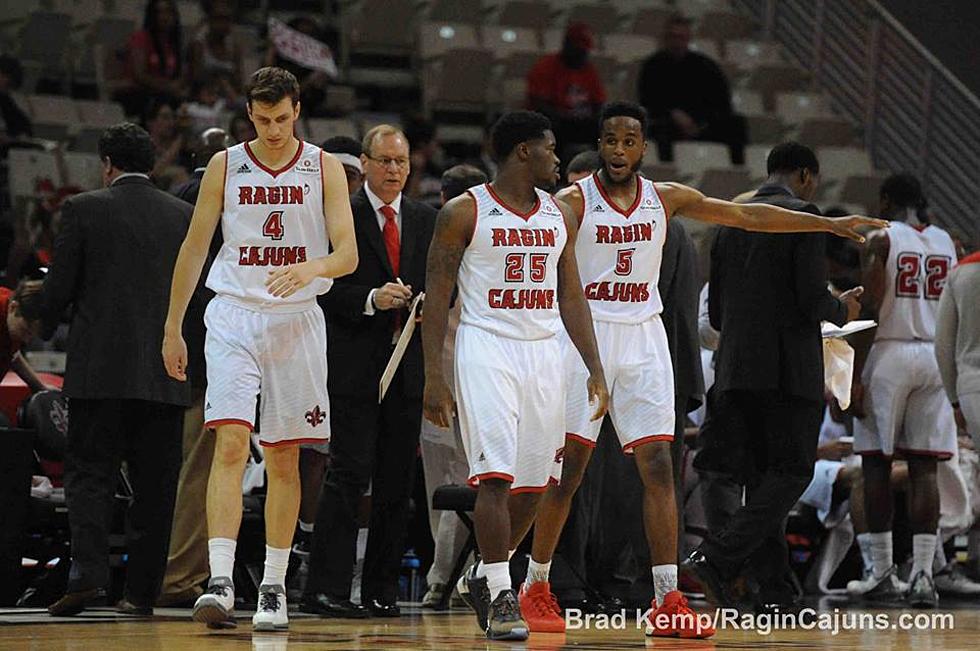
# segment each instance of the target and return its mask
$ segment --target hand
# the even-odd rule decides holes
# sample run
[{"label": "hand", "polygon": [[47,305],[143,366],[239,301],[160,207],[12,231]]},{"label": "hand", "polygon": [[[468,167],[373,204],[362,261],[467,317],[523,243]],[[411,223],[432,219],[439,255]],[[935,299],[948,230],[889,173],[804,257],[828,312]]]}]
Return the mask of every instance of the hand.
[{"label": "hand", "polygon": [[590,405],[597,402],[596,410],[589,421],[596,421],[602,419],[608,411],[609,394],[604,377],[601,373],[597,375],[595,374],[589,376],[587,386]]},{"label": "hand", "polygon": [[[961,407],[958,406],[953,409],[954,413],[954,417],[955,421],[958,431],[968,432],[968,429],[966,421],[962,411]],[[973,434],[972,431],[968,433]]]},{"label": "hand", "polygon": [[865,289],[861,286],[857,286],[840,294],[838,298],[847,307],[847,322],[853,321],[860,316],[861,306],[859,299]]},{"label": "hand", "polygon": [[452,426],[454,410],[454,402],[452,393],[444,379],[426,380],[423,398],[423,413],[425,418],[437,426],[444,428],[448,428]]},{"label": "hand", "polygon": [[860,382],[854,381],[851,388],[851,402],[847,412],[857,418],[864,418],[866,414],[864,409],[863,400],[865,391],[863,386]]},{"label": "hand", "polygon": [[865,237],[859,231],[859,229],[866,231],[876,229],[883,229],[889,227],[889,221],[855,215],[850,216],[834,218],[827,218],[831,225],[830,232],[840,237],[845,237],[861,243],[865,242]]},{"label": "hand", "polygon": [[287,297],[309,284],[317,275],[315,268],[311,261],[284,266],[268,273],[265,283],[269,293],[273,296],[281,298]]},{"label": "hand", "polygon": [[188,356],[186,344],[181,334],[169,334],[165,333],[163,338],[162,353],[163,361],[168,375],[172,378],[183,382],[187,379],[186,375],[187,359]]},{"label": "hand", "polygon": [[845,457],[850,456],[853,452],[853,446],[851,442],[839,440],[834,440],[818,448],[817,454],[817,458],[822,459],[838,461]]},{"label": "hand", "polygon": [[374,303],[377,310],[384,310],[399,309],[408,307],[412,296],[411,286],[390,282],[376,289],[374,296]]},{"label": "hand", "polygon": [[694,137],[699,133],[700,129],[694,119],[687,113],[680,109],[672,109],[670,114],[672,120],[677,128],[687,137]]}]

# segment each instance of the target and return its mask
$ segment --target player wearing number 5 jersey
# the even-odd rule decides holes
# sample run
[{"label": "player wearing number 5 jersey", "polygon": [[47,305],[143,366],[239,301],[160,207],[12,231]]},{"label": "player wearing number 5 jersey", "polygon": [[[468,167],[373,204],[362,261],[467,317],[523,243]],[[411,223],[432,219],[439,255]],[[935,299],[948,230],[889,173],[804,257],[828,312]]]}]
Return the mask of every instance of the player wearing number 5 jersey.
[{"label": "player wearing number 5 jersey", "polygon": [[880,190],[881,214],[893,221],[887,232],[872,232],[863,256],[864,316],[878,320],[879,327],[857,343],[854,392],[852,411],[856,414],[854,450],[862,455],[866,507],[874,571],[862,581],[851,582],[847,590],[858,595],[901,597],[894,588],[891,536],[892,504],[889,476],[893,456],[906,457],[909,471],[909,514],[913,535],[913,564],[907,598],[912,606],[936,606],[936,592],[931,578],[939,515],[939,491],[937,481],[937,461],[949,459],[956,451],[957,441],[953,410],[945,394],[934,351],[937,311],[946,278],[956,261],[955,245],[947,232],[923,221],[925,202],[919,181],[906,173],[886,178]]},{"label": "player wearing number 5 jersey", "polygon": [[455,359],[456,398],[463,442],[472,481],[479,483],[474,518],[482,561],[464,575],[458,587],[476,611],[479,624],[490,639],[525,639],[529,633],[510,582],[508,556],[528,531],[562,445],[564,392],[563,371],[557,335],[563,326],[587,368],[586,393],[593,403],[590,416],[598,420],[606,411],[607,394],[587,304],[582,293],[574,255],[575,225],[566,206],[538,188],[555,186],[559,163],[549,120],[536,112],[518,111],[502,116],[491,132],[494,155],[500,166],[495,182],[475,187],[447,204],[438,215],[427,265],[427,293],[423,339],[425,367],[424,416],[439,427],[451,427],[454,400],[443,374],[442,354],[450,297],[457,283],[462,304]]},{"label": "player wearing number 5 jersey", "polygon": [[[300,497],[297,443],[329,438],[325,323],[315,297],[327,291],[334,277],[350,274],[358,262],[345,174],[338,160],[293,136],[293,125],[299,115],[299,87],[294,75],[278,68],[262,68],[252,75],[247,95],[249,116],[259,137],[215,155],[206,168],[192,222],[176,263],[162,351],[168,374],[180,380],[186,379],[187,352],[180,331],[188,301],[196,285],[219,217],[224,241],[206,282],[216,295],[205,312],[208,387],[205,408],[206,427],[216,430],[216,447],[209,480],[207,504],[211,577],[207,591],[195,603],[194,618],[213,627],[234,627],[233,563],[241,512],[241,478],[249,452],[250,432],[258,426],[269,483],[265,511],[267,549],[265,569],[253,624],[256,630],[286,629],[285,574]],[[256,401],[260,396],[259,423],[255,423]]]},{"label": "player wearing number 5 jersey", "polygon": [[[600,170],[557,195],[569,203],[579,227],[575,247],[584,291],[595,321],[596,336],[610,394],[610,415],[625,453],[633,454],[644,486],[643,513],[656,595],[648,634],[661,636],[708,637],[714,630],[700,626],[677,588],[677,512],[670,447],[674,430],[674,393],[672,363],[660,314],[663,308],[657,287],[668,219],[674,214],[754,231],[775,232],[827,231],[859,239],[854,227],[884,223],[855,216],[834,220],[763,204],[738,204],[707,198],[695,189],[672,183],[655,183],[637,174],[645,152],[646,112],[641,106],[626,102],[609,103],[600,114],[598,149],[602,163]],[[566,442],[553,476],[561,479],[547,491],[537,518],[527,579],[520,593],[522,611],[532,631],[564,631],[564,624],[548,582],[551,560],[575,492],[583,476],[599,433],[599,422],[590,421],[584,370],[575,355],[566,355]]]}]

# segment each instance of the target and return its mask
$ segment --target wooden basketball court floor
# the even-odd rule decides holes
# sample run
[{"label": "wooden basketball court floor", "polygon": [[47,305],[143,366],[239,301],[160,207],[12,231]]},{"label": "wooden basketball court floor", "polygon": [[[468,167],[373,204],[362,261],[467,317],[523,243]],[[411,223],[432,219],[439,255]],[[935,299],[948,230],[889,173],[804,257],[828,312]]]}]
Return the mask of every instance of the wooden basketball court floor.
[{"label": "wooden basketball court floor", "polygon": [[[688,640],[648,638],[635,625],[635,616],[626,617],[626,628],[600,630],[595,626],[560,634],[534,634],[525,642],[490,642],[479,632],[472,613],[462,610],[440,613],[404,607],[401,619],[326,620],[298,613],[292,614],[288,633],[253,633],[246,613],[240,613],[239,628],[228,631],[209,631],[191,620],[189,610],[157,609],[154,619],[139,619],[116,615],[112,609],[94,609],[74,618],[53,619],[40,609],[0,609],[0,647],[3,651],[94,650],[103,651],[221,651],[246,648],[255,651],[353,650],[376,651],[408,649],[468,650],[472,649],[546,651],[613,651],[623,649],[661,649],[665,651],[686,651],[716,649],[790,650],[837,649],[947,651],[980,647],[980,614],[976,603],[942,604],[938,611],[862,609],[825,601],[812,606],[830,618],[838,607],[840,615],[872,614],[887,618],[878,630],[842,630],[836,634],[831,630],[778,630],[766,635],[756,630],[721,630],[711,640]],[[900,630],[899,617],[924,614],[953,615],[944,625],[924,626],[925,630]]]}]

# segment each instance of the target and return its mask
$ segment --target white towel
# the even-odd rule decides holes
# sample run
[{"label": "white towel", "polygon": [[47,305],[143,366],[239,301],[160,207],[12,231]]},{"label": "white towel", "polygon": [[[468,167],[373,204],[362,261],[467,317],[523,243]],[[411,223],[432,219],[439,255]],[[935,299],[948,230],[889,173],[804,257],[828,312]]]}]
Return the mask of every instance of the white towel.
[{"label": "white towel", "polygon": [[846,410],[850,404],[855,350],[842,338],[834,337],[824,337],[823,342],[825,386],[829,389],[840,405],[841,409]]}]

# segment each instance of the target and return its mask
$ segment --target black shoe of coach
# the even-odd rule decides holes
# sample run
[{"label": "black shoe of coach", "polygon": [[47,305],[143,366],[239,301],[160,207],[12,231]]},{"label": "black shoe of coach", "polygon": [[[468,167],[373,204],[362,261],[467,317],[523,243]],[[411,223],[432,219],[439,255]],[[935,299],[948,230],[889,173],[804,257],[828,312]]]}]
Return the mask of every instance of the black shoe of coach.
[{"label": "black shoe of coach", "polygon": [[72,616],[78,614],[104,597],[104,593],[101,589],[96,588],[78,591],[67,592],[57,601],[50,605],[47,609],[50,615],[59,617]]},{"label": "black shoe of coach", "polygon": [[682,573],[691,574],[699,581],[703,588],[708,601],[717,606],[733,606],[735,602],[731,595],[728,583],[719,571],[709,560],[700,549],[695,549],[682,564],[680,569]]},{"label": "black shoe of coach", "polygon": [[348,600],[341,600],[322,593],[304,596],[300,605],[300,612],[315,614],[328,618],[357,619],[363,619],[369,616],[367,609]]},{"label": "black shoe of coach", "polygon": [[400,609],[395,602],[388,602],[382,599],[375,598],[368,601],[367,607],[373,617],[388,618],[393,618],[400,617]]}]

